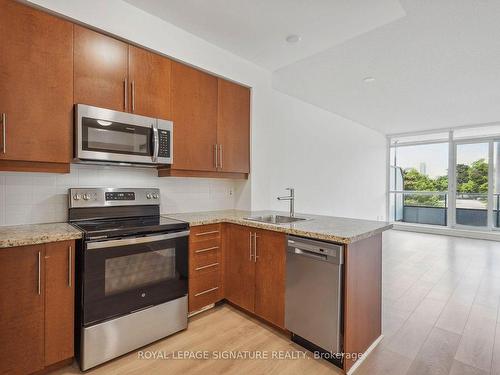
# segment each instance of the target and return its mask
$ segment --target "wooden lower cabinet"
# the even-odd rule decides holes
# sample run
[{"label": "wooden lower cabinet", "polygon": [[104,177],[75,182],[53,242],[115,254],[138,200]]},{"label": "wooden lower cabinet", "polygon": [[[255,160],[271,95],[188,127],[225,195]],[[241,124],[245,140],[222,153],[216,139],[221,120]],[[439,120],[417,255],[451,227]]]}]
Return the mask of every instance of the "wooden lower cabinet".
[{"label": "wooden lower cabinet", "polygon": [[285,260],[286,253],[285,234],[271,231],[257,229],[238,225],[228,224],[228,243],[225,257],[226,261],[225,296],[227,300],[249,311],[279,327],[284,328],[285,286]]},{"label": "wooden lower cabinet", "polygon": [[208,225],[192,227],[190,235],[189,245],[189,289],[188,308],[189,312],[194,312],[219,301],[224,298],[223,283],[222,239],[222,224],[215,224],[213,225]]},{"label": "wooden lower cabinet", "polygon": [[252,256],[253,252],[253,240],[250,235],[253,235],[253,229],[248,227],[229,224],[227,233],[228,237],[228,246],[225,257],[226,261],[225,285],[226,297],[229,301],[245,309],[253,312],[255,307],[255,270],[256,266]]},{"label": "wooden lower cabinet", "polygon": [[74,241],[63,241],[48,244],[0,249],[0,330],[0,373],[19,374],[27,374],[43,370],[46,367],[73,357],[74,286]]},{"label": "wooden lower cabinet", "polygon": [[257,255],[255,273],[255,314],[272,323],[284,329],[285,299],[285,278],[286,256],[286,246],[285,235],[282,233],[264,230],[258,230],[256,233],[255,247]]},{"label": "wooden lower cabinet", "polygon": [[74,351],[74,309],[75,291],[74,286],[75,282],[74,275],[74,241],[63,241],[51,243],[45,246],[45,367],[64,360],[73,357]]},{"label": "wooden lower cabinet", "polygon": [[232,224],[215,224],[192,227],[190,236],[189,279],[189,312],[197,311],[206,306],[224,299],[256,315],[278,327],[284,328],[285,286],[285,269],[286,251],[285,234],[276,232]]},{"label": "wooden lower cabinet", "polygon": [[38,263],[43,261],[44,247],[40,245],[2,249],[0,251],[0,373],[25,374],[43,369],[45,363],[44,356],[44,296],[46,291],[42,288],[38,289],[38,280],[44,276],[44,270],[41,266],[39,271]]}]

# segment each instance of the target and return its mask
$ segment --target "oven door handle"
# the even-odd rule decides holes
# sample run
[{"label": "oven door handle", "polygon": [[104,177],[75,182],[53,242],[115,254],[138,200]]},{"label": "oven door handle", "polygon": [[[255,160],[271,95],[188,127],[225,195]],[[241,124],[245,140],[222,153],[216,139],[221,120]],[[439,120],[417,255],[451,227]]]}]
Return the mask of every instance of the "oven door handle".
[{"label": "oven door handle", "polygon": [[177,238],[189,236],[190,231],[189,230],[167,234],[157,235],[155,236],[137,237],[115,240],[111,240],[92,242],[87,242],[87,249],[92,250],[113,247],[130,245],[137,244],[149,243],[164,240]]}]

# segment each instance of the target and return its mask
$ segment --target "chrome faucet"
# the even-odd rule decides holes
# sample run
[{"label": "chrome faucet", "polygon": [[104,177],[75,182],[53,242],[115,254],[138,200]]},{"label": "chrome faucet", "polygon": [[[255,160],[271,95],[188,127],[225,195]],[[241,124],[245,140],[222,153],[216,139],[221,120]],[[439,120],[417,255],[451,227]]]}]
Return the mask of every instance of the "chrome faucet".
[{"label": "chrome faucet", "polygon": [[294,198],[295,200],[294,193],[294,188],[286,188],[286,190],[290,191],[290,195],[289,196],[285,196],[277,197],[278,200],[289,200],[290,202],[290,217],[294,217],[295,216],[294,205]]}]

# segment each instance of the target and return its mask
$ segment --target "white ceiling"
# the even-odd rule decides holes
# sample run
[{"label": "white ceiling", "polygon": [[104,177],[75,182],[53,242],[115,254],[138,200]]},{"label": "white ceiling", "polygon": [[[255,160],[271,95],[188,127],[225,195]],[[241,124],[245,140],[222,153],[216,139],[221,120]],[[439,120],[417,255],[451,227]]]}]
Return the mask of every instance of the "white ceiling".
[{"label": "white ceiling", "polygon": [[[273,70],[324,50],[336,44],[392,21],[405,15],[397,0],[182,0],[124,0],[135,6],[231,52],[268,69]],[[286,43],[285,38],[291,34],[301,35],[301,42],[294,44]]]},{"label": "white ceiling", "polygon": [[[392,133],[423,130],[500,121],[500,0],[401,0],[407,16],[387,25],[349,40],[342,44],[279,70],[274,75],[274,86],[289,94],[385,133]],[[375,82],[365,83],[362,79],[368,76],[376,77]]]},{"label": "white ceiling", "polygon": [[[229,0],[124,0],[131,4],[182,28],[210,42],[256,63],[274,72],[274,88],[330,111],[385,133],[395,133],[500,121],[500,0]],[[290,34],[300,34],[303,40],[296,44],[287,44],[284,39]],[[368,84],[362,80],[370,76],[377,79]]]}]

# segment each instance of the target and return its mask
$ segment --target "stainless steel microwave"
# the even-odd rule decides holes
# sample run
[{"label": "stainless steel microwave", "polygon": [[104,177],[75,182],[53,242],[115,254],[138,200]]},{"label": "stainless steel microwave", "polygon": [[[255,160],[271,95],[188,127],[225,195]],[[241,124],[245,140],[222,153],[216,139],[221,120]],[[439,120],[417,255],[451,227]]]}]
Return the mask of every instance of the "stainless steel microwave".
[{"label": "stainless steel microwave", "polygon": [[82,162],[90,162],[112,164],[153,166],[173,163],[173,125],[171,121],[159,119],[80,104],[76,104],[75,109],[75,160]]}]

